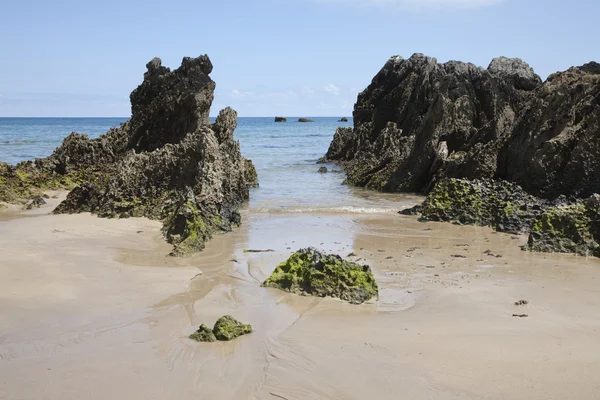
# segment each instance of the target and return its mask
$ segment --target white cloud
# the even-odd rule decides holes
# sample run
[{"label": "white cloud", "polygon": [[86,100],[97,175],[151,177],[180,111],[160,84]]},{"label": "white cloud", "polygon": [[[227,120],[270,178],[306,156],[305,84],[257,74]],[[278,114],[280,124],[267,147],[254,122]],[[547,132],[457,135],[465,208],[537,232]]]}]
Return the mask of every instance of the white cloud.
[{"label": "white cloud", "polygon": [[314,1],[325,3],[343,3],[358,6],[390,6],[398,8],[423,9],[459,8],[476,8],[488,6],[505,1],[506,0],[316,0]]},{"label": "white cloud", "polygon": [[256,93],[254,92],[246,91],[242,92],[236,89],[233,89],[230,95],[232,98],[237,99],[248,98],[252,98],[256,96]]},{"label": "white cloud", "polygon": [[312,87],[308,86],[304,86],[303,88],[302,86],[301,92],[304,94],[311,95],[315,94],[315,91]]},{"label": "white cloud", "polygon": [[335,85],[333,84],[329,84],[324,87],[324,89],[325,91],[337,96],[338,95],[340,94],[341,89]]}]

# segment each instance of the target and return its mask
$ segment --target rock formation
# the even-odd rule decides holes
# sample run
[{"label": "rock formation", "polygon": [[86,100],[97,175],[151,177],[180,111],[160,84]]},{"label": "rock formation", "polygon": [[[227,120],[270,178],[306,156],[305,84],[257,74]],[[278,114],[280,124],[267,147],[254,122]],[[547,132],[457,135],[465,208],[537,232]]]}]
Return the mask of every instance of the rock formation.
[{"label": "rock formation", "polygon": [[329,296],[339,298],[354,304],[360,304],[370,299],[378,296],[378,288],[369,266],[357,264],[353,262],[343,260],[337,255],[325,254],[313,248],[299,250],[277,267],[268,279],[264,282],[262,286],[278,288],[292,293],[322,297]]},{"label": "rock formation", "polygon": [[228,341],[232,340],[242,335],[252,333],[252,329],[251,325],[243,324],[229,315],[225,315],[217,320],[212,330],[204,324],[200,325],[199,329],[188,337],[199,342],[205,342]]},{"label": "rock formation", "polygon": [[337,161],[345,167],[350,184],[388,192],[429,192],[436,182],[444,178],[495,178],[515,182],[532,194],[546,198],[554,198],[561,194],[585,197],[600,190],[600,142],[596,138],[600,128],[600,64],[591,63],[552,75],[543,83],[530,67],[520,59],[497,58],[485,69],[466,63],[451,61],[440,65],[434,58],[415,53],[411,58],[392,57],[359,96],[353,112],[354,128],[339,128],[323,161]]},{"label": "rock formation", "polygon": [[347,117],[343,117],[339,120],[337,121],[339,122],[348,122],[348,118]]},{"label": "rock formation", "polygon": [[303,123],[310,122],[314,122],[313,120],[306,118],[299,118],[297,122],[301,122]]},{"label": "rock formation", "polygon": [[196,58],[184,58],[180,67],[173,71],[163,66],[157,57],[149,62],[142,84],[131,93],[132,116],[130,120],[96,139],[74,133],[68,136],[49,158],[18,164],[13,175],[26,175],[31,187],[64,186],[78,185],[56,209],[55,213],[91,212],[103,217],[146,217],[163,221],[163,231],[168,242],[174,245],[173,255],[181,255],[201,250],[214,233],[227,231],[240,224],[240,215],[236,208],[249,197],[249,187],[257,185],[256,172],[251,162],[242,157],[239,145],[232,137],[237,124],[237,113],[230,108],[223,109],[211,126],[209,116],[215,85],[211,78],[212,65],[207,55]]},{"label": "rock formation", "polygon": [[285,117],[277,116],[276,115],[274,122],[285,122],[288,120]]},{"label": "rock formation", "polygon": [[323,166],[321,166],[320,168],[319,166],[318,172],[321,173],[327,173],[328,171],[327,167]]}]

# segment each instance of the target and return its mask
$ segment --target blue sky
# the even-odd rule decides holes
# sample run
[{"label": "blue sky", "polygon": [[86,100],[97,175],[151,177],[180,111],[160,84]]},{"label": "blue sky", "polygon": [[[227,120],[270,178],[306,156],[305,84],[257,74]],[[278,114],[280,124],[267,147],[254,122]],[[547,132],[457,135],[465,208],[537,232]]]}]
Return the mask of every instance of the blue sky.
[{"label": "blue sky", "polygon": [[350,115],[358,92],[364,89],[389,57],[398,54],[406,58],[417,51],[435,57],[441,62],[451,59],[467,61],[486,67],[495,56],[522,57],[544,78],[550,73],[593,60],[600,61],[600,44],[597,33],[597,20],[600,13],[600,0],[221,0],[217,1],[91,0],[0,0],[0,116],[130,116],[129,94],[141,81],[146,62],[155,56],[161,57],[165,66],[177,68],[183,56],[209,55],[214,65],[212,77],[218,85],[211,114],[228,105],[237,110],[240,116],[335,116]]}]

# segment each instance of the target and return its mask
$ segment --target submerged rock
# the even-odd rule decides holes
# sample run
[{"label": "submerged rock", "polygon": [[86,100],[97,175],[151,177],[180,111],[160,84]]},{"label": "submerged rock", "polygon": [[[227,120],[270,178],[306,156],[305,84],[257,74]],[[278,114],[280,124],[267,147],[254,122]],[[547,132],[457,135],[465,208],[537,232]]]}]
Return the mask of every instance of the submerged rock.
[{"label": "submerged rock", "polygon": [[526,250],[544,252],[574,253],[585,256],[592,255],[596,257],[600,256],[600,195],[594,195],[586,200],[568,205],[563,205],[549,209],[540,215],[533,225],[526,245],[522,247]]},{"label": "submerged rock", "polygon": [[321,166],[318,170],[319,173],[327,173],[328,171],[327,167],[323,166]]},{"label": "submerged rock", "polygon": [[274,120],[274,122],[287,122],[287,121],[286,117],[276,116]]},{"label": "submerged rock", "polygon": [[460,179],[448,178],[436,184],[421,206],[417,206],[415,211],[421,212],[420,221],[439,221],[484,226],[489,226],[499,231],[517,233],[530,231],[537,217],[552,206],[550,202],[542,200],[528,194],[519,186],[506,181],[480,180],[471,181]]},{"label": "submerged rock", "polygon": [[212,330],[204,324],[200,325],[199,329],[188,337],[188,338],[201,342],[230,341],[242,335],[248,334],[252,332],[252,328],[251,325],[243,324],[229,315],[225,315],[217,320]]},{"label": "submerged rock", "polygon": [[300,118],[299,117],[298,122],[314,122],[313,120],[306,118]]},{"label": "submerged rock", "polygon": [[[239,144],[233,137],[237,122],[237,113],[229,107],[220,112],[214,123],[210,124],[209,115],[215,84],[209,76],[213,67],[207,55],[196,58],[184,58],[180,67],[173,71],[163,66],[157,57],[148,63],[143,82],[131,94],[132,117],[129,121],[95,139],[75,133],[70,134],[50,157],[12,167],[0,166],[1,185],[8,178],[35,188],[59,186],[75,187],[64,202],[55,209],[55,213],[91,212],[102,217],[146,217],[163,221],[163,231],[168,242],[174,245],[173,255],[182,255],[201,250],[214,233],[229,231],[240,223],[239,205],[249,197],[249,188],[258,185],[256,171],[252,163],[241,155]],[[0,199],[28,193],[15,183],[9,190],[0,189]]]},{"label": "submerged rock", "polygon": [[360,304],[372,298],[378,298],[378,287],[369,266],[343,260],[340,256],[323,253],[313,248],[307,248],[298,251],[277,267],[268,279],[264,282],[263,286],[276,288],[293,293],[323,297],[327,296],[339,298],[354,304]]},{"label": "submerged rock", "polygon": [[561,194],[584,197],[600,190],[600,147],[596,138],[600,122],[600,64],[591,63],[552,75],[543,83],[530,67],[520,59],[497,58],[485,69],[471,64],[453,61],[442,64],[420,53],[407,59],[397,56],[390,58],[365,90],[359,94],[353,113],[354,128],[338,128],[328,151],[322,161],[338,161],[346,170],[349,184],[387,192],[429,192],[437,182],[445,178],[494,178],[514,182],[536,196],[552,199]]}]

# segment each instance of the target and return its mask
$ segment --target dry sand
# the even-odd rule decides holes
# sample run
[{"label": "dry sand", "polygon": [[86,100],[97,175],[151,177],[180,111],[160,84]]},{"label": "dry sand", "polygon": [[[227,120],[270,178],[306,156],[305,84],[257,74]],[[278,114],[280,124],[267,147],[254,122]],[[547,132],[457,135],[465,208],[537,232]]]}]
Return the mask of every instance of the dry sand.
[{"label": "dry sand", "polygon": [[[158,222],[143,219],[107,220],[84,214],[68,216],[44,215],[52,209],[52,203],[39,210],[13,214],[0,224],[0,398],[5,399],[551,399],[594,399],[600,397],[600,260],[567,255],[529,254],[517,248],[527,238],[496,233],[488,229],[416,222],[415,218],[396,215],[244,214],[244,226],[237,231],[213,239],[203,253],[186,259],[169,258],[169,247],[161,239]],[[259,286],[275,266],[295,249],[311,245],[345,255],[352,252],[371,266],[380,284],[380,301],[356,307],[333,299],[302,297]],[[255,332],[228,343],[198,344],[186,338],[202,322],[210,325],[224,313],[253,325]],[[274,253],[244,253],[243,249],[275,249]],[[523,298],[530,304],[518,307],[512,303]],[[488,249],[502,258],[483,254]],[[514,313],[529,315],[525,318],[512,317]]]}]

